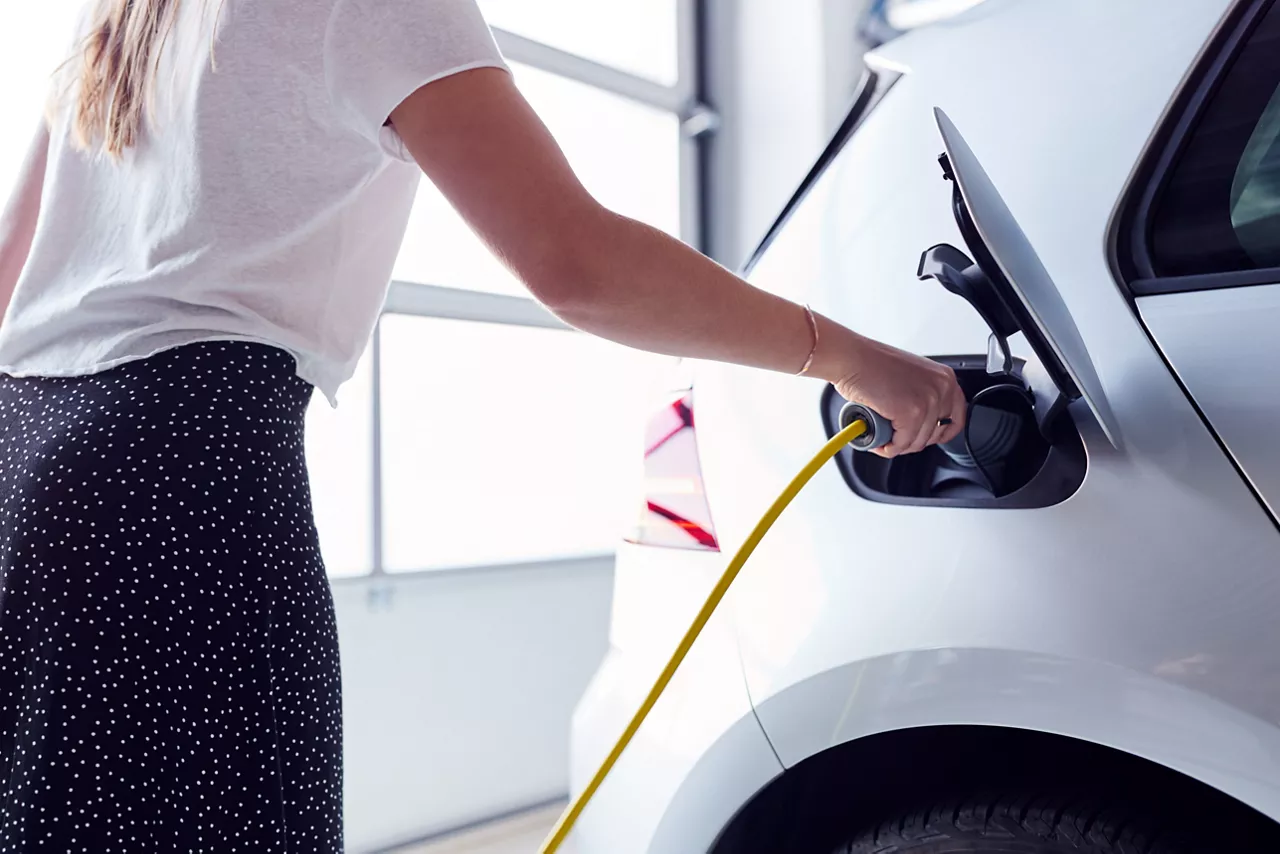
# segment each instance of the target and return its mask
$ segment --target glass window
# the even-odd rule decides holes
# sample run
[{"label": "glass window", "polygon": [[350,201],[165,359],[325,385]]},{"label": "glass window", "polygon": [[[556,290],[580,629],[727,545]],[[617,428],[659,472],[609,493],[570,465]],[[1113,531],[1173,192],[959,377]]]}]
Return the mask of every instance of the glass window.
[{"label": "glass window", "polygon": [[673,86],[678,80],[678,41],[677,0],[506,0],[479,0],[479,5],[491,25],[581,56]]},{"label": "glass window", "polygon": [[0,132],[0,208],[6,203],[29,143],[38,126],[46,104],[51,75],[70,54],[74,24],[83,0],[41,0],[41,2],[8,4],[5,10],[5,23],[0,28],[0,115],[4,116],[3,128]]},{"label": "glass window", "polygon": [[1231,219],[1233,228],[1247,255],[1259,266],[1280,266],[1280,86],[1275,92],[1249,140],[1234,177],[1231,194]]},{"label": "glass window", "polygon": [[[679,125],[676,116],[534,68],[512,65],[519,86],[558,141],[582,182],[605,206],[675,235],[680,232],[679,163]],[[423,181],[393,277],[399,280],[502,293],[524,294],[523,288],[483,245],[430,182]]]},{"label": "glass window", "polygon": [[390,573],[612,552],[633,517],[642,475],[643,432],[656,369],[671,362],[572,332],[391,315],[382,321],[382,421],[384,464],[385,563]]},{"label": "glass window", "polygon": [[318,391],[314,396],[307,415],[306,434],[306,451],[314,512],[326,567],[331,578],[368,574],[373,568],[372,357],[368,351],[352,379],[339,389],[339,407],[334,410]]},{"label": "glass window", "polygon": [[1247,46],[1235,59],[1192,132],[1157,203],[1151,230],[1151,251],[1157,275],[1168,276],[1217,273],[1280,266],[1280,4],[1273,4],[1249,38]]}]

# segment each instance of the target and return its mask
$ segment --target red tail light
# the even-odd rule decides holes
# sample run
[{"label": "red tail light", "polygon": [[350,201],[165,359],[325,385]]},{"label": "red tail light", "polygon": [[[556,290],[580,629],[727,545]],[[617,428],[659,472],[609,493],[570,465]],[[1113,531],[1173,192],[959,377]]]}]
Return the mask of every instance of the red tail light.
[{"label": "red tail light", "polygon": [[695,435],[692,390],[684,390],[674,394],[651,419],[646,430],[644,474],[645,501],[637,527],[626,540],[635,544],[712,551],[719,549],[704,488]]}]

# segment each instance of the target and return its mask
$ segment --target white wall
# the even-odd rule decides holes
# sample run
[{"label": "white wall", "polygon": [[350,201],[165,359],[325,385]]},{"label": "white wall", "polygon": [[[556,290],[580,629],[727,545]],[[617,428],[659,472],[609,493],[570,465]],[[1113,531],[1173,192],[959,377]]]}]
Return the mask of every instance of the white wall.
[{"label": "white wall", "polygon": [[742,204],[737,211],[746,243],[741,256],[748,254],[765,232],[819,154],[827,138],[826,96],[823,6],[817,3],[784,2],[743,3],[739,10],[740,59],[738,73],[741,144],[739,150],[743,177]]},{"label": "white wall", "polygon": [[359,854],[563,796],[567,790],[568,727],[572,709],[606,651],[614,561],[605,558],[496,569],[467,570],[333,583],[343,657],[346,777],[346,834],[348,851]]},{"label": "white wall", "polygon": [[707,60],[709,94],[722,119],[720,132],[710,142],[711,241],[716,259],[734,268],[745,261],[795,190],[842,119],[862,72],[863,46],[857,36],[857,22],[869,0],[820,0],[798,3],[793,0],[708,0],[708,17],[713,33],[730,33],[730,39],[712,37]]}]

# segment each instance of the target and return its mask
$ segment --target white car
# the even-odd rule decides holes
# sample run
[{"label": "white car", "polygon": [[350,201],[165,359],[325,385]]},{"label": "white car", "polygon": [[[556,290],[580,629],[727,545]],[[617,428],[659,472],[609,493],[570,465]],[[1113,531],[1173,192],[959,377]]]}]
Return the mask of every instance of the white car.
[{"label": "white car", "polygon": [[[749,267],[751,280],[875,337],[952,364],[973,401],[970,443],[890,461],[848,450],[819,473],[768,536],[574,834],[577,854],[977,852],[1280,852],[1280,106],[1280,3],[1275,0],[989,0],[944,23],[919,28],[873,53],[864,89],[842,128]],[[841,401],[816,381],[700,363],[651,426],[646,520],[619,554],[610,652],[575,714],[572,782],[580,788],[632,713],[728,557],[776,494],[836,429]]]}]

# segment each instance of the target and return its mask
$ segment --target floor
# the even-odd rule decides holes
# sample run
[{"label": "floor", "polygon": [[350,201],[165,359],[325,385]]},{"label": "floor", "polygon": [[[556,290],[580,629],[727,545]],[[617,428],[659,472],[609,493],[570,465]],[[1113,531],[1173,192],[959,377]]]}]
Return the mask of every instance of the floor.
[{"label": "floor", "polygon": [[[394,854],[535,854],[560,813],[561,806],[528,813],[500,822],[430,843],[399,849]],[[560,849],[563,854],[573,854],[571,841]]]}]

